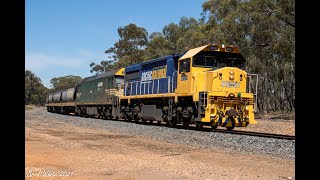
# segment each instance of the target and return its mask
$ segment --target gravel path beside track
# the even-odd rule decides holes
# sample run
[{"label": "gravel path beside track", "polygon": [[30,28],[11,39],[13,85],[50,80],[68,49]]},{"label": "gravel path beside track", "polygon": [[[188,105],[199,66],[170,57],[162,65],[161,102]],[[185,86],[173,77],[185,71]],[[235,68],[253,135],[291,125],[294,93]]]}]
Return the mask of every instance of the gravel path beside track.
[{"label": "gravel path beside track", "polygon": [[52,127],[57,123],[63,123],[88,128],[98,129],[110,132],[123,134],[131,136],[139,136],[172,143],[187,145],[197,148],[207,148],[232,152],[240,152],[246,154],[268,155],[274,157],[279,157],[287,159],[295,159],[295,140],[287,140],[258,137],[219,133],[211,132],[199,131],[184,129],[171,128],[163,126],[137,124],[132,122],[128,122],[111,120],[106,120],[63,115],[46,112],[46,108],[37,108],[26,113],[26,120],[28,116],[39,117],[45,122],[51,121],[51,119],[56,119],[55,122],[51,122]]}]

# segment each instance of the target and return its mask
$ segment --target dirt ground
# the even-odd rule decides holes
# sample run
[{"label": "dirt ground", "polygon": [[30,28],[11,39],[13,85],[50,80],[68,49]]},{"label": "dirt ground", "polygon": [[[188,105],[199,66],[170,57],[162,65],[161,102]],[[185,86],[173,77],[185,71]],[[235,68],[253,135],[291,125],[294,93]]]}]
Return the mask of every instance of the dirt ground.
[{"label": "dirt ground", "polygon": [[284,159],[259,155],[229,154],[230,153],[205,149],[200,149],[138,137],[111,133],[104,130],[99,130],[81,127],[59,122],[45,123],[39,117],[34,120],[30,120],[26,119],[25,136],[26,151],[25,168],[26,179],[117,179],[121,180],[178,179],[200,179],[207,180],[220,179],[294,179],[295,175],[295,164],[294,160]]},{"label": "dirt ground", "polygon": [[290,120],[276,119],[271,119],[261,118],[261,117],[256,119],[258,123],[256,124],[250,124],[246,127],[245,128],[239,127],[241,128],[235,128],[235,130],[252,131],[256,132],[271,133],[278,134],[291,135],[295,135],[295,121],[291,119]]}]

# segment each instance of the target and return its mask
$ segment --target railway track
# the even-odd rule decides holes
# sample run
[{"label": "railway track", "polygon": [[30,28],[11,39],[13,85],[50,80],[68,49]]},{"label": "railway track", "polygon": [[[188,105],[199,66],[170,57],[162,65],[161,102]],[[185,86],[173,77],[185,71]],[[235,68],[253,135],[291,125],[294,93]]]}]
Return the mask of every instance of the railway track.
[{"label": "railway track", "polygon": [[277,134],[267,133],[255,132],[247,131],[231,130],[215,129],[211,131],[216,132],[217,132],[233,134],[246,135],[250,136],[254,136],[270,138],[284,139],[291,140],[295,140],[295,136],[287,135]]},{"label": "railway track", "polygon": [[[213,132],[223,133],[232,134],[244,135],[251,136],[264,137],[269,138],[284,139],[291,140],[295,140],[295,136],[278,134],[266,133],[259,132],[245,131],[235,130],[217,129],[212,129],[212,128],[208,126],[204,126],[200,131]],[[153,124],[148,123],[144,125],[164,126],[169,126],[166,124],[161,124],[151,123]],[[195,125],[191,125],[186,129],[194,130],[198,130]],[[174,128],[181,129],[185,129],[182,125],[178,125]],[[112,120],[115,121],[120,121],[127,122],[129,121],[120,120],[120,119],[118,120]],[[128,123],[135,123],[137,122],[131,121]],[[76,116],[72,113],[68,114],[74,116]],[[143,124],[142,122],[138,122],[137,124]],[[90,117],[93,118],[99,119],[100,118],[94,117]]]}]

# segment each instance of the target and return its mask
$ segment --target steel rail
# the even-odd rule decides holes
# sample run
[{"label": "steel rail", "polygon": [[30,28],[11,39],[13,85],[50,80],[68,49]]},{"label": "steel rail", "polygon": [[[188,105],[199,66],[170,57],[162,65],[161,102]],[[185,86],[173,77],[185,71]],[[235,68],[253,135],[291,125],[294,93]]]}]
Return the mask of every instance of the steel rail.
[{"label": "steel rail", "polygon": [[233,134],[243,135],[254,136],[270,138],[284,139],[291,140],[295,140],[295,136],[289,135],[278,134],[268,133],[256,132],[248,131],[232,130],[215,129],[211,130],[214,132],[219,132]]},{"label": "steel rail", "polygon": [[[197,129],[195,125],[191,125],[186,129],[192,130],[196,130],[210,132],[210,131],[220,133],[234,134],[241,135],[255,136],[260,137],[271,138],[284,139],[291,140],[295,140],[295,136],[289,135],[278,134],[268,133],[257,132],[249,131],[234,130],[218,129],[212,129],[212,128],[207,126],[200,129]],[[167,124],[155,124],[151,123],[153,124],[146,124],[144,125],[148,125],[166,126],[170,126]],[[174,128],[180,129],[184,129],[186,128],[181,125],[177,124],[178,125]],[[119,119],[117,120],[111,120],[113,121],[120,121],[118,120],[125,122],[123,119]],[[69,113],[71,114],[65,114],[68,115],[77,116],[73,113]],[[92,117],[90,118],[101,119],[97,117],[96,117]],[[139,125],[142,122],[138,122]],[[135,121],[130,121],[133,122]],[[110,120],[112,119],[108,119]]]}]

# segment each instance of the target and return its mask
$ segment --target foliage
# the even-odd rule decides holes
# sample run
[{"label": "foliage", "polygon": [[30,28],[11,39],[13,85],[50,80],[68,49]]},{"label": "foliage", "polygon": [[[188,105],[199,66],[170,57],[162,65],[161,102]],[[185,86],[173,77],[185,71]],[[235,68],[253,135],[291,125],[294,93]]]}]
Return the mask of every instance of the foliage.
[{"label": "foliage", "polygon": [[152,33],[149,37],[149,42],[147,47],[145,50],[144,60],[148,60],[173,54],[172,50],[170,50],[170,46],[169,41],[167,41],[163,34],[159,32],[154,32],[156,33]]},{"label": "foliage", "polygon": [[45,101],[46,94],[48,90],[42,83],[41,79],[29,70],[26,70],[25,73],[25,104],[44,105]]},{"label": "foliage", "polygon": [[90,71],[91,73],[96,72],[96,74],[100,74],[104,72],[106,72],[115,68],[115,66],[114,61],[110,60],[106,61],[101,61],[101,63],[99,64],[95,64],[93,61],[90,65],[90,66],[92,69]]},{"label": "foliage", "polygon": [[239,47],[243,55],[247,61],[247,71],[250,73],[255,73],[259,75],[258,94],[258,108],[260,112],[279,111],[293,111],[295,107],[295,1],[291,0],[284,0],[280,1],[272,0],[209,0],[202,3],[202,18],[197,20],[193,18],[182,17],[178,24],[171,23],[163,27],[162,32],[157,32],[153,33],[148,37],[148,33],[144,28],[131,24],[117,30],[121,39],[115,43],[114,47],[109,48],[105,53],[113,53],[111,60],[102,65],[96,70],[102,72],[118,66],[122,67],[146,60],[177,53],[184,53],[189,49],[204,45],[208,43],[234,45]]},{"label": "foliage", "polygon": [[132,23],[126,26],[118,28],[118,34],[120,38],[114,45],[105,51],[105,53],[110,54],[109,60],[102,61],[100,65],[97,65],[94,63],[89,64],[91,68],[90,72],[95,72],[98,74],[108,71],[108,70],[123,67],[137,63],[143,61],[144,51],[148,44],[148,34],[145,28],[139,27]]},{"label": "foliage", "polygon": [[53,87],[51,91],[63,90],[64,89],[76,86],[82,79],[80,76],[76,76],[70,75],[69,76],[59,77],[51,79],[50,82],[51,83]]},{"label": "foliage", "polygon": [[172,23],[164,27],[162,33],[159,32],[153,33],[149,36],[149,42],[147,47],[145,51],[145,60],[147,60],[169,55],[174,54],[178,54],[185,53],[189,49],[206,44],[210,43],[207,38],[206,26],[202,21],[198,21],[194,18],[190,18],[182,17],[178,24]]}]

